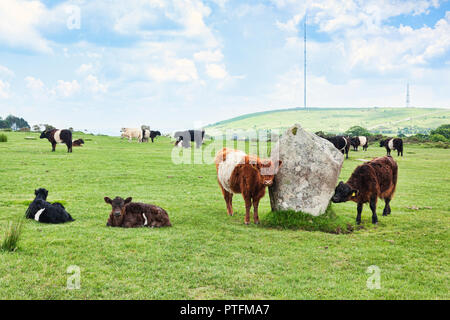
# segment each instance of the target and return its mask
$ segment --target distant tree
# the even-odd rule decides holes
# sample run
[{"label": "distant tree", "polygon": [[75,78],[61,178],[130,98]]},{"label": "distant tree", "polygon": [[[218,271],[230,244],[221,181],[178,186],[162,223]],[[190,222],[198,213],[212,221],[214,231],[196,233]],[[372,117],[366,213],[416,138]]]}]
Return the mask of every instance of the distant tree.
[{"label": "distant tree", "polygon": [[55,127],[49,124],[44,124],[43,126],[45,127],[45,131],[56,129]]},{"label": "distant tree", "polygon": [[26,128],[30,128],[30,126],[27,121],[22,118],[19,118],[12,115],[10,115],[6,117],[4,121],[6,122],[8,126],[6,127],[12,128],[13,124],[15,124],[16,129]]},{"label": "distant tree", "polygon": [[74,130],[73,127],[69,127],[69,132],[70,130],[73,134]]},{"label": "distant tree", "polygon": [[450,124],[444,124],[435,129],[430,132],[430,135],[433,135],[438,134],[444,136],[445,138],[450,140]]},{"label": "distant tree", "polygon": [[40,126],[38,125],[33,125],[32,129],[34,129],[32,130],[36,132],[40,131]]},{"label": "distant tree", "polygon": [[360,126],[352,126],[344,133],[345,135],[354,136],[370,136],[371,134],[367,129]]}]

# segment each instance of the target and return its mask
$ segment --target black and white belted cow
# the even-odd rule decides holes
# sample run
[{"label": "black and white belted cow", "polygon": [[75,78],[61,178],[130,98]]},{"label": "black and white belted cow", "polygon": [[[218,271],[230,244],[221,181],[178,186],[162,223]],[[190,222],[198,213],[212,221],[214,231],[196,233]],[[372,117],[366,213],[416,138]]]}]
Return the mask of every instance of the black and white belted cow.
[{"label": "black and white belted cow", "polygon": [[60,143],[64,143],[67,145],[68,151],[68,152],[72,153],[72,133],[70,130],[64,129],[54,129],[50,130],[45,130],[41,133],[40,138],[41,139],[47,138],[52,145],[52,152],[56,151],[55,150],[56,144]]},{"label": "black and white belted cow", "polygon": [[364,148],[362,149],[365,151],[367,151],[368,145],[368,138],[364,136],[357,136],[359,137],[354,137],[350,138],[350,142],[353,147],[354,151],[358,151],[358,147],[360,146]]},{"label": "black and white belted cow", "polygon": [[178,131],[174,133],[174,138],[176,139],[175,146],[187,148],[191,148],[191,142],[195,142],[197,148],[201,147],[203,143],[205,132],[204,130],[187,130],[185,131]]},{"label": "black and white belted cow", "polygon": [[388,138],[388,139],[380,141],[380,147],[385,147],[387,152],[387,155],[390,155],[391,151],[396,149],[399,157],[401,155],[403,158],[403,140],[400,138]]},{"label": "black and white belted cow", "polygon": [[334,137],[324,138],[333,144],[336,148],[342,152],[342,154],[345,154],[347,159],[348,159],[348,154],[350,146],[350,142],[349,139],[343,136],[336,136]]}]

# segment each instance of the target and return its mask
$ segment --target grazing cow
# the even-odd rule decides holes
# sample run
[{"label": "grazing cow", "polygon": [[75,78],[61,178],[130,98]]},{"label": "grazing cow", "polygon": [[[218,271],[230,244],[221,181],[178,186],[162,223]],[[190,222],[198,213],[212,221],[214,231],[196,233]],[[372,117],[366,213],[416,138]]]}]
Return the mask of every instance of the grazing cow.
[{"label": "grazing cow", "polygon": [[121,138],[128,138],[129,142],[131,142],[133,138],[137,138],[138,142],[142,142],[143,136],[143,130],[139,128],[123,128],[121,129],[122,135],[121,133]]},{"label": "grazing cow", "polygon": [[363,136],[357,136],[359,137],[354,137],[350,138],[350,143],[353,147],[354,151],[358,151],[358,147],[361,146],[362,146],[364,151],[367,151],[368,145],[368,141],[367,137]]},{"label": "grazing cow", "polygon": [[150,137],[153,144],[154,140],[157,136],[161,136],[161,135],[160,131],[152,131],[151,129],[150,133]]},{"label": "grazing cow", "polygon": [[[205,132],[204,130],[187,130],[185,131],[179,131],[175,132],[174,137],[176,139],[175,146],[180,146],[187,148],[191,147],[190,142],[195,142],[198,149],[203,143]],[[180,144],[182,141],[181,146]]]},{"label": "grazing cow", "polygon": [[383,156],[385,157],[376,158],[361,165],[356,168],[346,183],[340,182],[336,188],[332,200],[335,203],[345,202],[350,200],[357,203],[357,212],[356,223],[361,224],[361,215],[363,204],[369,202],[372,213],[372,223],[377,225],[378,219],[376,213],[377,198],[384,199],[385,203],[385,207],[383,211],[383,217],[391,213],[390,202],[394,194],[396,188],[398,172],[398,166],[394,159],[390,156]]},{"label": "grazing cow", "polygon": [[396,149],[399,157],[400,153],[403,158],[403,140],[400,138],[388,138],[388,139],[380,141],[380,147],[385,147],[387,152],[387,155],[390,155],[391,151]]},{"label": "grazing cow", "polygon": [[344,154],[346,154],[346,158],[348,159],[348,154],[350,146],[350,144],[349,139],[343,136],[336,136],[334,137],[324,138],[329,141],[339,150]]},{"label": "grazing cow", "polygon": [[55,224],[68,222],[74,220],[71,216],[65,209],[63,205],[57,202],[53,203],[50,203],[46,201],[48,195],[48,191],[42,188],[35,190],[35,198],[28,208],[24,216],[29,219],[33,219],[38,222]]},{"label": "grazing cow", "polygon": [[106,225],[113,227],[133,228],[138,227],[158,227],[171,226],[168,214],[164,209],[154,205],[141,203],[131,202],[132,198],[131,197],[124,199],[117,197],[112,200],[108,197],[104,197],[105,202],[113,207]]},{"label": "grazing cow", "polygon": [[74,140],[72,143],[72,146],[75,147],[81,146],[80,147],[84,144],[84,140],[82,139],[76,139],[78,140]]},{"label": "grazing cow", "polygon": [[64,143],[67,145],[68,151],[70,154],[72,151],[72,133],[70,130],[64,129],[60,130],[58,129],[55,129],[51,130],[45,130],[41,133],[40,138],[41,139],[47,138],[52,145],[52,152],[54,152],[57,143]]},{"label": "grazing cow", "polygon": [[249,224],[250,220],[250,209],[253,203],[254,213],[253,217],[255,225],[259,223],[258,209],[259,201],[265,194],[265,188],[273,183],[274,176],[283,162],[281,161],[275,164],[269,159],[261,159],[252,155],[246,155],[243,151],[224,148],[216,154],[215,161],[217,173],[217,179],[225,200],[228,215],[233,215],[232,200],[233,194],[237,193],[241,193],[244,199],[246,211],[245,218],[245,224]]}]

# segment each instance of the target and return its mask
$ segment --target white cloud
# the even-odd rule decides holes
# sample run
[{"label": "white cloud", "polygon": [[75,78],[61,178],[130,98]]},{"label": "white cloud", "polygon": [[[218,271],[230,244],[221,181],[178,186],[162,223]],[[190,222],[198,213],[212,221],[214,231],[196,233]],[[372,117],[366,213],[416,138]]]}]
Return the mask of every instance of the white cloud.
[{"label": "white cloud", "polygon": [[206,72],[208,76],[214,79],[223,79],[227,77],[229,75],[228,74],[224,65],[222,64],[207,64],[206,67]]},{"label": "white cloud", "polygon": [[9,0],[2,0],[0,3],[0,41],[9,46],[14,47],[22,48],[45,53],[52,52],[48,42],[40,33],[37,29],[37,27],[42,18],[46,13],[46,7],[39,1]]},{"label": "white cloud", "polygon": [[45,88],[44,84],[41,79],[37,79],[31,76],[27,76],[25,79],[26,84],[26,88],[30,89],[33,93],[41,93],[43,92]]},{"label": "white cloud", "polygon": [[93,71],[93,65],[91,64],[82,64],[76,71],[77,74],[82,75],[89,73]]},{"label": "white cloud", "polygon": [[165,66],[150,66],[148,69],[148,73],[149,77],[158,82],[172,81],[181,82],[186,82],[196,80],[198,79],[198,75],[197,70],[193,61],[188,59],[169,59],[165,64]]},{"label": "white cloud", "polygon": [[0,65],[0,76],[8,77],[9,78],[14,76],[14,72],[12,71],[8,68],[4,66]]},{"label": "white cloud", "polygon": [[94,94],[101,93],[105,93],[107,90],[107,85],[103,84],[100,83],[98,79],[93,75],[91,74],[87,76],[85,80],[85,85],[87,90]]},{"label": "white cloud", "polygon": [[77,93],[80,89],[80,85],[77,80],[67,81],[62,80],[58,80],[57,83],[55,90],[57,94],[65,98],[67,98],[72,96]]},{"label": "white cloud", "polygon": [[194,58],[196,61],[205,62],[217,62],[221,61],[224,57],[222,53],[219,49],[213,51],[211,50],[201,51],[197,52],[194,54]]},{"label": "white cloud", "polygon": [[0,98],[4,99],[8,99],[10,96],[10,86],[9,82],[1,80],[0,81]]}]

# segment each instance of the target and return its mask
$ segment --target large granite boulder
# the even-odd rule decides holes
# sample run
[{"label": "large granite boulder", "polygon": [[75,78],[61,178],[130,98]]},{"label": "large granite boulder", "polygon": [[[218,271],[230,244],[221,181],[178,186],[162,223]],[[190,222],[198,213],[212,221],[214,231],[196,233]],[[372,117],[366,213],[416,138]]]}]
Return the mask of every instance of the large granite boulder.
[{"label": "large granite boulder", "polygon": [[324,213],[334,192],[339,176],[344,159],[342,153],[338,150],[328,141],[302,129],[300,125],[296,124],[280,137],[279,140],[272,149],[271,156],[272,160],[277,160],[277,156],[283,163],[274,179],[274,183],[269,189],[270,198],[272,210],[276,211],[287,210],[301,211],[316,216],[320,215]]}]

